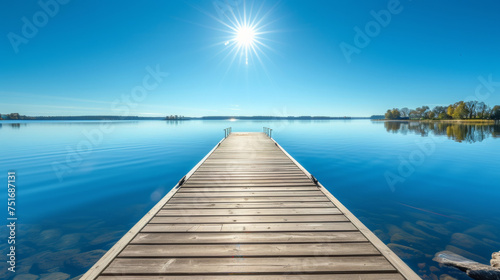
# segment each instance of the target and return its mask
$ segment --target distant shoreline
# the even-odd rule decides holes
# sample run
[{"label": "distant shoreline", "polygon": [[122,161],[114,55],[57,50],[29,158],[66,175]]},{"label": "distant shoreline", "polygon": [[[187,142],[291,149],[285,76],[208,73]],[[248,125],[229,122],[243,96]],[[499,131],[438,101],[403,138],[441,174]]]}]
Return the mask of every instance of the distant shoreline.
[{"label": "distant shoreline", "polygon": [[31,120],[41,121],[48,120],[72,121],[79,120],[96,120],[100,121],[121,120],[153,120],[176,121],[203,120],[343,120],[366,119],[372,119],[369,117],[340,117],[318,116],[289,116],[285,117],[267,116],[215,116],[193,117],[147,117],[131,116],[127,117],[115,116],[24,116],[20,115],[15,118],[9,118],[4,115],[0,121],[15,121],[24,120],[22,121]]}]

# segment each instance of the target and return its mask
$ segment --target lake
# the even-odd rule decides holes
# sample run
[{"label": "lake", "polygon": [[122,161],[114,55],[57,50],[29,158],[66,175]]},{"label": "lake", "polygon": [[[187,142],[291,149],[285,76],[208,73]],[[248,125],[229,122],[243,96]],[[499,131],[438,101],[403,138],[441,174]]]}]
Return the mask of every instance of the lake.
[{"label": "lake", "polygon": [[[82,274],[173,187],[177,182],[223,138],[225,127],[232,127],[234,131],[262,131],[262,127],[273,128],[273,138],[310,172],[355,215],[424,279],[434,279],[446,274],[457,279],[470,279],[458,270],[440,266],[432,260],[435,253],[446,249],[482,263],[488,263],[492,252],[500,250],[500,125],[371,121],[367,120],[285,121],[192,121],[112,121],[108,122],[86,121],[0,121],[0,181],[6,185],[8,171],[16,172],[17,261],[15,274],[7,271],[7,228],[2,226],[0,248],[2,253],[0,278],[11,279],[16,275],[28,274],[69,279]],[[7,191],[5,187],[0,196],[2,203],[7,203]],[[7,217],[6,205],[3,213]]]}]

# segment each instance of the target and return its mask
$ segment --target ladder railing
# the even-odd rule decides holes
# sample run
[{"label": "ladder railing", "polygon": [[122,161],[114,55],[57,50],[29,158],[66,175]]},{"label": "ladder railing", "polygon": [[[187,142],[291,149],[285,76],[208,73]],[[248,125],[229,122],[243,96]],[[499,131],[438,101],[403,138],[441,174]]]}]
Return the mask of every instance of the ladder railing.
[{"label": "ladder railing", "polygon": [[272,130],[271,128],[263,127],[263,132],[270,138],[272,138]]},{"label": "ladder railing", "polygon": [[224,129],[225,134],[224,138],[226,138],[230,135],[232,131],[232,127],[227,127],[229,128]]}]

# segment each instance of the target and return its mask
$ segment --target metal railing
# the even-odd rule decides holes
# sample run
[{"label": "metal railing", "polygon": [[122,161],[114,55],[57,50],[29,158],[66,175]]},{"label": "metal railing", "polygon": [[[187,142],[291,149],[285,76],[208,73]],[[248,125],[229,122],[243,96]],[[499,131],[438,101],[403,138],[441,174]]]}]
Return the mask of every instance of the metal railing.
[{"label": "metal railing", "polygon": [[232,127],[229,127],[225,129],[224,128],[225,136],[224,138],[227,138],[232,132]]},{"label": "metal railing", "polygon": [[265,127],[263,127],[263,132],[270,138],[272,138],[272,129]]}]

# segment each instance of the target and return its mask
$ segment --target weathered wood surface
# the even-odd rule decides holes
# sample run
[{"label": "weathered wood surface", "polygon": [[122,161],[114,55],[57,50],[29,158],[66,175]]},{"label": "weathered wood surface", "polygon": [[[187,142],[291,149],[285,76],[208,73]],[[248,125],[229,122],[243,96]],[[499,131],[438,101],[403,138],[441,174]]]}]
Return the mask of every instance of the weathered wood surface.
[{"label": "weathered wood surface", "polygon": [[299,231],[297,232],[267,232],[265,235],[259,232],[215,233],[200,232],[178,233],[140,233],[132,240],[130,244],[244,244],[273,244],[286,243],[290,244],[299,243],[336,243],[359,242],[369,242],[360,232],[309,232]]},{"label": "weathered wood surface", "polygon": [[320,256],[312,257],[248,257],[240,256],[229,258],[216,257],[202,258],[125,258],[121,257],[114,260],[106,269],[104,274],[147,274],[151,275],[166,274],[245,274],[308,273],[324,272],[335,273],[359,273],[396,272],[395,268],[382,256],[376,256],[368,257],[364,256],[350,257],[324,257]]},{"label": "weathered wood surface", "polygon": [[283,150],[279,145],[262,133],[233,133],[206,157],[203,163],[188,175],[182,186],[169,194],[168,201],[155,207],[154,215],[130,232],[131,237],[110,249],[115,252],[100,261],[81,279],[97,279],[102,280],[129,279],[147,280],[160,279],[239,279],[243,280],[274,279],[316,279],[365,280],[384,279],[421,279],[365,227],[341,204],[326,190],[312,181],[310,174]]},{"label": "weathered wood surface", "polygon": [[348,221],[345,215],[312,215],[290,216],[195,216],[173,217],[160,217],[162,216],[154,217],[150,222],[151,224],[156,223],[164,224],[169,223],[190,223],[188,224],[198,223],[264,223],[309,222],[331,222]]},{"label": "weathered wood surface", "polygon": [[232,216],[265,215],[321,215],[342,214],[337,208],[329,207],[331,208],[306,208],[284,209],[280,208],[270,209],[205,209],[201,210],[197,209],[173,209],[165,210],[164,208],[158,212],[157,216],[222,216]]}]

